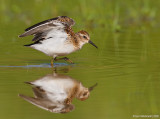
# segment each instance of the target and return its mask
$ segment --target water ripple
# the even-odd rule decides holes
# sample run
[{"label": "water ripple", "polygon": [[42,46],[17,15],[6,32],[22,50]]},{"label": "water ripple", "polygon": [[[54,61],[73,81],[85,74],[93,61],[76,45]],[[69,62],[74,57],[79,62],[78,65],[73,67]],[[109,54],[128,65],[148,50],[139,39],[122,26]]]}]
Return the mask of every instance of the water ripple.
[{"label": "water ripple", "polygon": [[[11,67],[11,68],[14,67],[15,68],[16,67],[20,68],[18,67],[23,68],[38,68],[36,67],[41,68],[51,68],[51,67],[50,63],[42,63],[44,64],[32,65],[18,66],[0,66],[1,67],[8,67],[6,68]],[[75,65],[74,64],[60,63],[54,63],[54,67],[59,67],[71,65]]]}]

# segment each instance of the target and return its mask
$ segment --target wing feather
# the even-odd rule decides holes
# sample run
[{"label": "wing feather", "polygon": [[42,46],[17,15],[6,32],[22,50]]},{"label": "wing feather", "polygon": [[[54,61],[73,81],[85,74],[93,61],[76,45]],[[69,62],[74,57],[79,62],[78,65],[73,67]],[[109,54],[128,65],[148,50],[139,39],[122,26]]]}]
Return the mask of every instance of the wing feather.
[{"label": "wing feather", "polygon": [[67,105],[62,105],[64,104],[59,105],[58,103],[55,103],[49,100],[45,100],[37,98],[31,97],[26,96],[22,94],[19,94],[20,97],[32,104],[40,108],[51,112],[58,113],[66,113],[72,111],[74,109],[74,105],[73,104]]},{"label": "wing feather", "polygon": [[20,37],[24,37],[30,35],[35,35],[35,38],[34,36],[33,41],[37,40],[35,39],[41,37],[43,35],[45,36],[48,32],[54,29],[65,29],[66,27],[70,27],[74,25],[75,24],[74,20],[66,16],[60,16],[55,18],[54,18],[43,21],[34,25],[30,27],[25,30],[25,31],[27,31],[22,34],[18,36]]},{"label": "wing feather", "polygon": [[41,25],[52,21],[55,20],[59,19],[58,18],[58,17],[50,19],[49,19],[38,23],[24,30],[26,31],[31,30],[31,29]]},{"label": "wing feather", "polygon": [[[50,110],[48,109],[51,105],[53,107],[55,104],[54,103],[52,104],[53,103],[47,100],[44,100],[32,97],[24,96],[26,95],[19,94],[20,97],[27,101],[40,108],[47,110]],[[55,107],[56,107],[56,106],[55,105]]]}]

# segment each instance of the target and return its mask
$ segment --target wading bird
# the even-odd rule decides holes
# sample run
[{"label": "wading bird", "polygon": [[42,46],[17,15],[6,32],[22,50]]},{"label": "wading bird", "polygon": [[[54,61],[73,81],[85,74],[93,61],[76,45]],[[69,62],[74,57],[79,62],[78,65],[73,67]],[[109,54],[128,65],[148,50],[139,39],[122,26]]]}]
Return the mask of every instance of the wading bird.
[{"label": "wading bird", "polygon": [[53,66],[53,62],[59,60],[63,59],[71,63],[73,63],[69,58],[65,57],[57,59],[58,56],[65,56],[80,49],[81,49],[84,44],[89,43],[96,47],[97,49],[97,46],[90,40],[90,36],[89,35],[86,31],[82,30],[76,33],[74,33],[71,27],[75,24],[74,20],[66,16],[61,16],[54,18],[43,21],[32,26],[24,30],[26,31],[18,37],[23,37],[31,35],[34,35],[34,38],[32,39],[33,43],[25,45],[24,46],[30,47],[34,49],[38,50],[46,54],[47,55],[52,57],[51,64],[52,68]]}]

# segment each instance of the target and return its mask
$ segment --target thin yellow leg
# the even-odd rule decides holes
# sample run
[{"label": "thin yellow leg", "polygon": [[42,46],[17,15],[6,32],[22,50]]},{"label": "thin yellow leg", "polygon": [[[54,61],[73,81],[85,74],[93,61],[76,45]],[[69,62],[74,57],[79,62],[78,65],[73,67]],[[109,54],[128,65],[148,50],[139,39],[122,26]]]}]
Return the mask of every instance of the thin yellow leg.
[{"label": "thin yellow leg", "polygon": [[54,65],[53,62],[54,59],[52,57],[51,62],[51,67],[53,68]]}]

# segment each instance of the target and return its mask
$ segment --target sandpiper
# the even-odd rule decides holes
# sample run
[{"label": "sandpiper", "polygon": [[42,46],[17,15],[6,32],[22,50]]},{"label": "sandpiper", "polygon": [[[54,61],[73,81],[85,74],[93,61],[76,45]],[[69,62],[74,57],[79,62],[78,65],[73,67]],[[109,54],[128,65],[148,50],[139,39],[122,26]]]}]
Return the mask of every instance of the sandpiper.
[{"label": "sandpiper", "polygon": [[18,95],[21,97],[25,100],[41,108],[49,111],[55,113],[66,113],[71,111],[74,109],[74,105],[72,104],[72,100],[75,98],[81,101],[88,99],[92,90],[97,86],[97,83],[94,85],[88,88],[83,86],[81,82],[74,79],[70,77],[65,75],[61,75],[56,73],[52,74],[49,74],[37,80],[25,83],[32,85],[32,89],[34,93],[34,97],[31,97],[20,94]]},{"label": "sandpiper", "polygon": [[46,20],[36,24],[24,30],[26,31],[22,34],[18,36],[21,37],[23,37],[31,35],[34,35],[34,38],[32,39],[33,43],[25,45],[24,46],[30,47],[34,49],[38,50],[46,54],[47,55],[52,57],[51,64],[52,68],[53,66],[53,61],[55,61],[63,59],[71,63],[73,63],[69,58],[65,57],[57,59],[58,56],[64,56],[71,53],[81,49],[84,44],[89,43],[96,47],[97,49],[97,46],[90,40],[90,36],[89,35],[86,31],[82,30],[76,33],[72,30],[72,26],[75,24],[74,20],[66,16],[58,16],[58,17]]}]

